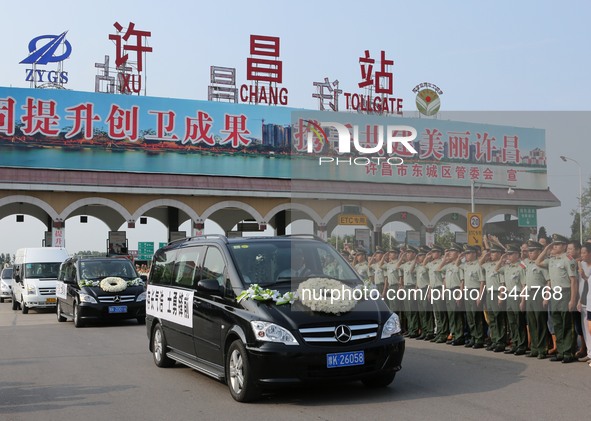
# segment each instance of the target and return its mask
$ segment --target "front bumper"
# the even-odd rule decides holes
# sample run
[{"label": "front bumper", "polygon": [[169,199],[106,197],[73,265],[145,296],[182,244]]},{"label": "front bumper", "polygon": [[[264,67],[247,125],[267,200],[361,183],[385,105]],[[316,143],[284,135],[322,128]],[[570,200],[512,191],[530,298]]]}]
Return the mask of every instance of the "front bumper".
[{"label": "front bumper", "polygon": [[[339,347],[314,346],[306,345],[290,346],[274,343],[265,343],[258,347],[247,347],[251,368],[259,380],[259,385],[283,384],[325,381],[352,381],[370,377],[386,371],[400,371],[405,348],[405,339],[401,336],[396,335],[392,337],[356,345]],[[327,368],[327,354],[355,351],[364,350],[365,360],[363,365],[345,367]]]},{"label": "front bumper", "polygon": [[30,308],[36,307],[37,308],[44,308],[55,307],[57,303],[57,299],[55,295],[33,295],[23,294],[22,299],[25,305]]},{"label": "front bumper", "polygon": [[[145,301],[141,301],[139,302],[127,302],[119,304],[113,303],[100,303],[96,304],[92,303],[79,303],[79,317],[83,320],[121,320],[145,317]],[[126,311],[124,312],[113,313],[109,312],[109,307],[126,307]]]}]

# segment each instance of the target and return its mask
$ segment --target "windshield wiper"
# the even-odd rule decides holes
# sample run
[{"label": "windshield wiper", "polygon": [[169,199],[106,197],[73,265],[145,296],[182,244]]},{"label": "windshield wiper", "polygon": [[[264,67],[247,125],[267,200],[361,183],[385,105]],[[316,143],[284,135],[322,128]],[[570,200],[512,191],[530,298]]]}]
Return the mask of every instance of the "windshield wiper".
[{"label": "windshield wiper", "polygon": [[265,287],[271,286],[274,285],[278,285],[282,284],[291,283],[294,278],[290,277],[282,277],[277,280],[272,282],[263,283],[259,284],[260,286]]}]

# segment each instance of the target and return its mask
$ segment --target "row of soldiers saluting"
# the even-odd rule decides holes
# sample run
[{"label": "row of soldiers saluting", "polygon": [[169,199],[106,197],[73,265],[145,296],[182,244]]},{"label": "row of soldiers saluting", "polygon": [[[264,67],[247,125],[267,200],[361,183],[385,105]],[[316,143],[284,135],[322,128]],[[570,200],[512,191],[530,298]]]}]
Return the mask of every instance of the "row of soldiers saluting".
[{"label": "row of soldiers saluting", "polygon": [[[485,348],[486,324],[491,338],[486,350],[541,358],[547,358],[547,325],[549,313],[554,324],[557,349],[551,360],[567,363],[575,360],[576,337],[573,328],[573,314],[578,301],[576,260],[566,254],[567,238],[554,234],[552,243],[545,247],[541,243],[529,240],[521,250],[521,245],[513,244],[503,246],[495,237],[485,238],[483,252],[479,247],[453,243],[445,250],[439,245],[397,248],[384,252],[378,249],[368,262],[362,249],[355,254],[353,265],[359,274],[373,284],[387,301],[391,309],[400,314],[408,337],[475,348]],[[528,341],[527,326],[529,330],[531,351],[527,352]],[[466,323],[469,333],[465,335]]]}]

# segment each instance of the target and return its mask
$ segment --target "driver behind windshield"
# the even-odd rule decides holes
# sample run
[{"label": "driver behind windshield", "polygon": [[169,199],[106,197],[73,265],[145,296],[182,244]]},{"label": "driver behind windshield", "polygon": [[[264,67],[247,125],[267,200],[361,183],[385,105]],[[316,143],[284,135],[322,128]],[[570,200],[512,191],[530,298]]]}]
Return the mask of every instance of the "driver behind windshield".
[{"label": "driver behind windshield", "polygon": [[306,266],[306,264],[303,252],[299,249],[293,249],[291,263],[291,267],[280,272],[277,278],[293,278],[304,277],[308,276],[312,273],[311,269]]}]

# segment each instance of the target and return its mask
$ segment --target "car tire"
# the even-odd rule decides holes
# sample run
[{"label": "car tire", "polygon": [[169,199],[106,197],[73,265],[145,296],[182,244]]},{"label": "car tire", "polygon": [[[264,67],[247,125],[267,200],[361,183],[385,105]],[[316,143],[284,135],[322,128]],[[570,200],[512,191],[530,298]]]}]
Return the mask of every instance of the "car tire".
[{"label": "car tire", "polygon": [[29,310],[29,308],[27,307],[25,302],[23,301],[20,305],[22,313],[23,314],[28,314]]},{"label": "car tire", "polygon": [[227,383],[231,394],[234,399],[239,402],[249,402],[254,400],[260,396],[260,391],[256,383],[257,379],[250,366],[246,349],[240,340],[235,340],[229,347],[226,357],[226,365],[225,370]]},{"label": "car tire", "polygon": [[80,317],[79,308],[78,304],[76,303],[74,303],[73,312],[73,316],[74,326],[77,328],[84,327],[85,324],[84,323]]},{"label": "car tire", "polygon": [[139,325],[145,325],[146,321],[146,317],[144,316],[140,316],[142,317],[137,317],[137,319],[136,319]]},{"label": "car tire", "polygon": [[153,357],[155,364],[159,367],[163,368],[172,367],[176,362],[170,358],[166,355],[167,347],[167,342],[161,324],[157,323],[154,329],[152,336],[152,349]]},{"label": "car tire", "polygon": [[4,298],[0,298],[0,303],[4,303],[5,298],[4,300]]},{"label": "car tire", "polygon": [[59,299],[56,306],[57,321],[60,322],[64,322],[67,320],[66,317],[63,316],[61,310],[61,305]]},{"label": "car tire", "polygon": [[18,303],[15,299],[14,295],[12,295],[12,310],[18,310]]},{"label": "car tire", "polygon": [[362,382],[366,387],[375,388],[381,388],[389,386],[393,381],[395,377],[396,373],[395,371],[389,371],[382,373],[363,379]]}]

